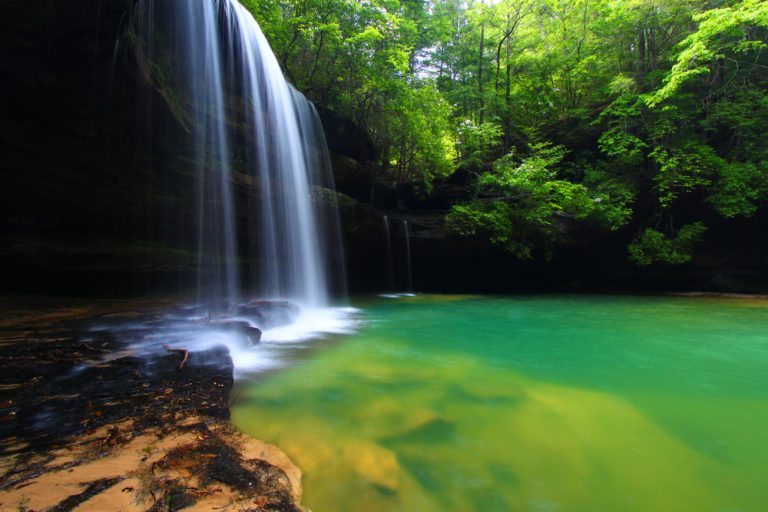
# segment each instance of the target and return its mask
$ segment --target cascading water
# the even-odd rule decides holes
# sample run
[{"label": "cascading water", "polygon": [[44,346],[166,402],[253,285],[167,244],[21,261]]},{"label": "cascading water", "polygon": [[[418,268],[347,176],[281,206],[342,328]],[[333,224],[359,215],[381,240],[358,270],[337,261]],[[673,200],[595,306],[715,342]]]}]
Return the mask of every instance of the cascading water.
[{"label": "cascading water", "polygon": [[[240,291],[244,289],[264,299],[289,301],[301,308],[302,314],[290,326],[265,332],[265,340],[293,340],[319,332],[339,330],[346,323],[330,306],[333,284],[337,293],[345,288],[336,203],[327,149],[316,109],[286,81],[276,59],[253,16],[237,0],[138,0],[129,33],[139,67],[144,77],[163,98],[184,132],[176,138],[187,140],[194,149],[189,158],[195,174],[198,269],[196,285],[200,310],[232,324],[240,321],[265,330],[263,317],[265,302],[249,303]],[[239,181],[251,182],[258,190],[258,196],[241,205],[232,184]],[[251,264],[250,268],[241,264],[243,254]]]},{"label": "cascading water", "polygon": [[[391,232],[390,220],[388,216],[384,215],[383,220],[388,261],[389,279],[389,292],[379,295],[388,298],[397,298],[414,296],[413,289],[413,283],[410,239],[411,235],[410,224],[404,220],[400,220],[400,223],[395,225],[401,226],[403,236],[402,243],[398,242],[395,245],[398,256],[394,258],[393,246]],[[395,292],[396,284],[403,291]]]},{"label": "cascading water", "polygon": [[383,220],[387,253],[388,275],[388,280],[389,292],[394,292],[395,288],[394,277],[394,262],[391,239],[389,219],[387,215],[383,215]]},{"label": "cascading water", "polygon": [[413,290],[412,267],[411,255],[410,236],[410,229],[408,221],[403,221],[403,226],[405,243],[406,251],[406,261],[407,283],[407,292],[412,294]]},{"label": "cascading water", "polygon": [[[310,201],[311,187],[310,177],[312,169],[309,164],[313,151],[311,134],[313,114],[303,97],[299,98],[285,80],[278,63],[258,26],[246,9],[234,2],[227,2],[227,15],[240,39],[243,79],[243,93],[252,99],[251,107],[254,120],[269,115],[268,123],[253,122],[250,127],[258,148],[258,175],[262,184],[263,256],[266,263],[263,275],[267,295],[297,300],[310,307],[326,306],[328,302],[328,288],[313,207]],[[302,132],[311,136],[302,138]]]},{"label": "cascading water", "polygon": [[[157,55],[145,55],[147,72],[166,73],[157,80],[166,80],[167,94],[173,91],[180,115],[187,116],[188,128],[194,138],[198,201],[200,299],[205,302],[228,301],[230,305],[239,299],[239,275],[232,182],[233,172],[247,173],[257,178],[260,188],[260,234],[257,245],[261,263],[255,284],[262,296],[292,300],[308,307],[323,307],[329,304],[329,285],[325,271],[326,263],[316,209],[310,199],[314,187],[323,184],[319,175],[327,158],[325,143],[318,131],[317,113],[312,105],[286,82],[278,63],[257,23],[249,12],[235,0],[140,0],[137,12],[139,20],[136,41],[157,47],[159,38],[167,38],[156,25],[160,22],[176,31],[172,48],[162,56],[172,61],[173,69],[158,71]],[[243,156],[236,170],[232,164],[235,156]],[[243,125],[242,134],[235,133],[231,125]]]}]

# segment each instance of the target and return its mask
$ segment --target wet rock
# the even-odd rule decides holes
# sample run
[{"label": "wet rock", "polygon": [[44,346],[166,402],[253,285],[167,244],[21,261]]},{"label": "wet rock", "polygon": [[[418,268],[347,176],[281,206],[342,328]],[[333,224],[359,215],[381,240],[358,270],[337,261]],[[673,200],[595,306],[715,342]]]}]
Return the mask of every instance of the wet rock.
[{"label": "wet rock", "polygon": [[330,150],[336,153],[342,154],[362,164],[376,158],[376,149],[371,140],[370,135],[366,130],[350,120],[333,111],[320,107],[318,110],[325,134],[327,143]]},{"label": "wet rock", "polygon": [[[0,421],[0,510],[119,510],[131,511],[196,509],[201,510],[225,509],[237,503],[238,509],[300,512],[301,471],[277,448],[246,436],[227,423],[229,395],[233,384],[233,363],[227,346],[221,345],[191,353],[181,340],[149,352],[142,357],[126,356],[126,344],[104,330],[104,320],[127,322],[133,339],[163,339],[158,327],[138,329],[134,320],[151,318],[126,307],[129,313],[103,314],[104,308],[72,308],[46,312],[9,311],[10,319],[0,329]],[[99,329],[89,329],[97,319]]]},{"label": "wet rock", "polygon": [[[220,345],[203,351],[187,353],[188,360],[180,371],[179,365],[184,355],[173,352],[161,353],[152,358],[122,357],[92,365],[73,365],[63,361],[46,365],[46,373],[37,375],[31,382],[15,391],[11,399],[11,407],[6,408],[0,422],[0,456],[15,448],[21,441],[36,449],[44,449],[95,428],[135,417],[140,425],[162,424],[165,418],[179,412],[193,411],[215,418],[228,418],[229,412],[227,401],[233,382],[233,363],[226,346]],[[61,348],[61,359],[67,358],[67,349]],[[21,362],[10,359],[11,364]]]},{"label": "wet rock", "polygon": [[209,324],[213,327],[237,334],[243,341],[252,346],[261,342],[262,331],[258,328],[254,327],[247,321],[236,321],[222,321]]},{"label": "wet rock", "polygon": [[237,309],[237,314],[243,316],[253,319],[262,330],[288,325],[296,321],[300,313],[300,308],[296,305],[287,301],[258,300],[239,305]]},{"label": "wet rock", "polygon": [[282,510],[293,510],[293,496],[287,476],[282,470],[262,460],[245,460],[235,448],[221,437],[211,432],[204,432],[203,441],[182,445],[169,451],[162,459],[155,463],[153,470],[172,471],[180,468],[197,479],[200,486],[208,488],[217,484],[224,484],[242,496],[251,497],[260,496],[264,502],[272,505],[271,509]]}]

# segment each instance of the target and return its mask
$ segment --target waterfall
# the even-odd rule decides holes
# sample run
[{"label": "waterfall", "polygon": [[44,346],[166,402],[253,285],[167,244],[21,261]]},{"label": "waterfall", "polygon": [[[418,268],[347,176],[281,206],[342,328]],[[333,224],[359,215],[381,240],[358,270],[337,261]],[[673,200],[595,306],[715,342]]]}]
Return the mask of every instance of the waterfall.
[{"label": "waterfall", "polygon": [[[396,241],[395,246],[396,251],[393,251],[393,245],[391,233],[390,220],[387,215],[383,215],[383,220],[387,257],[387,261],[389,284],[389,291],[380,296],[390,298],[409,297],[414,295],[413,290],[412,264],[410,239],[411,235],[410,230],[410,224],[402,219],[398,225],[402,227],[403,239],[402,243]],[[395,291],[396,287],[400,289],[399,293]],[[397,251],[397,258],[393,257]]]},{"label": "waterfall", "polygon": [[406,261],[407,283],[407,292],[413,292],[412,269],[411,255],[410,238],[410,229],[408,221],[403,221],[403,226],[405,242],[406,252]]},{"label": "waterfall", "polygon": [[[243,299],[242,288],[269,299],[286,299],[310,310],[328,306],[334,279],[344,288],[335,203],[327,149],[315,108],[286,81],[274,54],[253,16],[237,0],[138,0],[130,33],[141,71],[163,98],[194,144],[193,165],[196,187],[198,271],[197,275],[198,302],[231,310]],[[250,179],[260,190],[250,205],[237,204],[232,182]],[[254,263],[250,270],[241,264],[243,253]],[[248,212],[248,222],[237,220],[240,212]],[[242,224],[249,226],[245,233]]]},{"label": "waterfall", "polygon": [[387,254],[388,274],[388,291],[392,292],[395,291],[394,274],[394,262],[391,239],[389,219],[387,215],[383,215],[383,219],[385,236]]}]

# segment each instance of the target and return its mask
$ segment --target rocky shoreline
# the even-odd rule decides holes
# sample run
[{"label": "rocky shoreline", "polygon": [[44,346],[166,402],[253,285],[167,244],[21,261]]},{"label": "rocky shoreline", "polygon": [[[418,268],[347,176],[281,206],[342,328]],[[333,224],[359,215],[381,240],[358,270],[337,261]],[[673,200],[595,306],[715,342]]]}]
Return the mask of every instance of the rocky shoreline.
[{"label": "rocky shoreline", "polygon": [[6,315],[0,323],[0,363],[4,369],[0,382],[0,510],[37,511],[169,511],[174,510],[301,511],[301,472],[278,448],[244,435],[228,423],[228,401],[233,382],[233,364],[227,348],[219,345],[201,352],[169,351],[150,357],[135,357],[107,335],[86,343],[77,335],[84,321],[95,318],[138,315],[136,303],[82,304],[53,307],[33,301],[18,309],[17,302],[4,300]]}]

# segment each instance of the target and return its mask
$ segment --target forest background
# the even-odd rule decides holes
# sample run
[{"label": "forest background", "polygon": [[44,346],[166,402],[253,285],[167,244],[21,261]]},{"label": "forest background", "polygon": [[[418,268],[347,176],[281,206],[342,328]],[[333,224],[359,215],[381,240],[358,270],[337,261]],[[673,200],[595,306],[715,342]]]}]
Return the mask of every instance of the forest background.
[{"label": "forest background", "polygon": [[244,4],[256,15],[289,79],[315,103],[351,119],[370,134],[376,150],[375,166],[378,177],[393,184],[413,184],[423,200],[444,182],[462,183],[466,193],[451,204],[446,225],[455,234],[484,238],[521,258],[549,257],[580,229],[615,231],[630,225],[633,233],[626,252],[628,260],[642,266],[654,263],[681,264],[689,261],[708,228],[706,218],[753,217],[768,196],[768,3],[762,1],[608,0],[298,0],[280,1],[244,0]]}]

